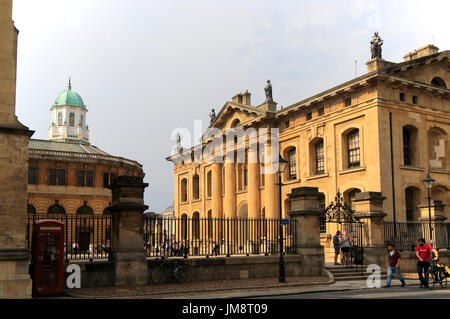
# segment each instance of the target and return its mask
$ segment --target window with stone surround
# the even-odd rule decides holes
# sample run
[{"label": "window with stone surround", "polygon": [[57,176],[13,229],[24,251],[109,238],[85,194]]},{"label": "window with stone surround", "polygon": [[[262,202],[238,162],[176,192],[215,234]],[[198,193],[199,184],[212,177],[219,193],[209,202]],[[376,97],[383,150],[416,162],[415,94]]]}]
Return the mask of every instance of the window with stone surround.
[{"label": "window with stone surround", "polygon": [[293,147],[288,151],[288,178],[289,180],[293,180],[297,179],[297,175],[296,156],[296,149],[297,148]]},{"label": "window with stone surround", "polygon": [[70,113],[69,116],[69,124],[70,126],[74,126],[75,124],[75,115],[74,113]]},{"label": "window with stone surround", "polygon": [[181,185],[180,196],[181,202],[187,202],[188,200],[188,194],[187,189],[188,191],[188,185],[186,177],[181,180]]},{"label": "window with stone surround", "polygon": [[37,183],[37,168],[35,167],[29,167],[28,170],[28,184],[32,185],[36,185]]},{"label": "window with stone surround", "polygon": [[323,174],[325,170],[324,167],[324,148],[323,139],[321,139],[315,143],[315,173],[318,174]]},{"label": "window with stone surround", "polygon": [[197,174],[195,174],[193,178],[193,199],[195,200],[199,199],[199,175]]},{"label": "window with stone surround", "polygon": [[347,134],[347,148],[348,164],[348,168],[355,168],[360,166],[360,148],[359,131],[358,129],[354,129]]},{"label": "window with stone surround", "polygon": [[49,185],[55,185],[62,186],[66,186],[66,173],[65,169],[49,169],[48,172],[48,181]]}]

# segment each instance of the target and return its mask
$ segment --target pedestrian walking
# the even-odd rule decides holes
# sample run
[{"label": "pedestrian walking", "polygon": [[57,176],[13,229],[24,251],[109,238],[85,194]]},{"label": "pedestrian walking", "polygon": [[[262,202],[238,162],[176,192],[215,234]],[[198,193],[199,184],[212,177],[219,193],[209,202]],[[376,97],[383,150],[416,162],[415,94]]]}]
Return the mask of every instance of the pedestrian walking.
[{"label": "pedestrian walking", "polygon": [[389,262],[387,279],[386,283],[385,288],[389,288],[391,284],[391,279],[393,274],[395,273],[399,278],[401,282],[401,287],[405,287],[407,285],[406,284],[402,275],[401,276],[400,267],[400,260],[401,256],[399,252],[395,249],[393,244],[389,244],[387,247],[388,251],[388,256]]},{"label": "pedestrian walking", "polygon": [[340,252],[340,248],[341,244],[340,239],[341,233],[338,229],[336,233],[333,237],[333,245],[335,252],[334,261],[334,265],[339,265],[341,264],[337,262]]},{"label": "pedestrian walking", "polygon": [[438,258],[438,253],[432,246],[427,244],[424,238],[420,238],[418,241],[418,244],[416,248],[416,256],[418,259],[417,266],[417,270],[419,277],[421,283],[420,288],[428,288],[428,273],[431,257],[431,252],[435,253],[435,260],[439,259]]},{"label": "pedestrian walking", "polygon": [[351,240],[350,236],[348,236],[346,231],[343,231],[342,236],[341,247],[342,255],[343,253],[342,259],[342,263],[345,265],[349,265],[350,254],[350,250],[351,244],[350,245]]}]

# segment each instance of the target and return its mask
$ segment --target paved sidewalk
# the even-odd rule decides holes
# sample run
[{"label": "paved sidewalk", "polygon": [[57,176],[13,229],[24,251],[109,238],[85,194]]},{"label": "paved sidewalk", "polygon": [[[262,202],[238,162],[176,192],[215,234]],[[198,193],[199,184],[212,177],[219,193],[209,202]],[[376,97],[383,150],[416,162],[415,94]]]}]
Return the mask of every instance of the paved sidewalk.
[{"label": "paved sidewalk", "polygon": [[[344,282],[346,281],[335,282],[332,278],[320,277],[294,277],[290,278],[286,278],[286,283],[280,284],[276,278],[208,281],[185,284],[173,283],[161,285],[149,285],[137,287],[110,287],[77,289],[68,294],[69,297],[77,298],[102,299],[116,298],[135,299],[146,299],[150,298],[155,299],[182,299],[186,298],[193,299],[250,298],[260,297],[279,296],[308,293],[343,291],[363,289],[368,289],[366,280]],[[406,279],[407,286],[418,285],[419,281],[416,279]],[[400,286],[399,280],[394,278],[391,286]],[[381,280],[381,287],[385,284],[384,280]]]}]

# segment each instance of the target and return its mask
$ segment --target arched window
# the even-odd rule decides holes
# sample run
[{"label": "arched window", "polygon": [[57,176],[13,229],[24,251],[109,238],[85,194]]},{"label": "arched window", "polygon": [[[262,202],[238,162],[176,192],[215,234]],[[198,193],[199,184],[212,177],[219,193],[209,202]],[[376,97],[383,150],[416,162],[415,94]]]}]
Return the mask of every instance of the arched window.
[{"label": "arched window", "polygon": [[34,215],[36,214],[36,210],[34,206],[30,204],[27,204],[27,214]]},{"label": "arched window", "polygon": [[315,143],[315,173],[318,174],[322,174],[325,172],[324,163],[324,146],[323,139],[321,139]]},{"label": "arched window", "polygon": [[416,160],[417,142],[417,128],[416,128],[412,126],[404,126],[402,131],[403,135],[403,155],[404,165],[413,166],[417,166]]},{"label": "arched window", "polygon": [[193,178],[193,198],[194,200],[199,199],[199,175],[197,174],[195,174]]},{"label": "arched window", "polygon": [[431,82],[432,85],[444,88],[447,88],[445,81],[443,79],[439,77],[434,77]]},{"label": "arched window", "polygon": [[194,239],[199,239],[200,237],[200,225],[199,214],[198,212],[194,212],[192,216],[192,235]]},{"label": "arched window", "polygon": [[64,214],[66,213],[64,207],[59,205],[60,204],[55,204],[51,206],[50,206],[47,211],[47,214]]},{"label": "arched window", "polygon": [[212,175],[211,171],[208,171],[207,176],[207,197],[211,197],[212,195]]},{"label": "arched window", "polygon": [[234,128],[240,124],[241,123],[239,119],[234,119],[236,120],[233,120],[230,126],[230,128]]},{"label": "arched window", "polygon": [[187,180],[188,179],[184,178],[181,181],[181,202],[187,202],[188,200],[188,195],[187,188],[188,190]]},{"label": "arched window", "polygon": [[58,114],[58,125],[61,126],[63,125],[63,114],[64,113],[60,112]]},{"label": "arched window", "polygon": [[359,167],[360,165],[360,150],[359,135],[359,131],[358,129],[354,129],[347,134],[347,152],[348,164],[348,168],[352,168]]},{"label": "arched window", "polygon": [[288,178],[289,180],[293,180],[297,179],[297,175],[296,156],[296,149],[297,148],[293,147],[288,151]]},{"label": "arched window", "polygon": [[210,210],[208,210],[207,215],[208,223],[207,228],[208,226],[208,238],[211,239],[213,238],[213,228],[212,211]]},{"label": "arched window", "polygon": [[418,188],[414,187],[409,187],[405,189],[405,206],[406,220],[409,221],[417,221],[419,216],[418,210],[417,206],[419,202],[420,191]]},{"label": "arched window", "polygon": [[70,126],[74,126],[75,124],[75,115],[74,113],[70,113],[69,116],[69,124]]},{"label": "arched window", "polygon": [[76,213],[82,215],[92,215],[93,213],[93,212],[92,208],[86,205],[83,205],[78,208]]},{"label": "arched window", "polygon": [[80,125],[83,126],[84,124],[84,118],[82,114],[80,117]]},{"label": "arched window", "polygon": [[187,214],[182,214],[181,219],[181,236],[182,240],[187,239],[188,232],[187,221]]},{"label": "arched window", "polygon": [[344,192],[344,200],[351,209],[355,209],[354,208],[353,202],[356,194],[361,192],[361,190],[357,188],[353,188]]}]

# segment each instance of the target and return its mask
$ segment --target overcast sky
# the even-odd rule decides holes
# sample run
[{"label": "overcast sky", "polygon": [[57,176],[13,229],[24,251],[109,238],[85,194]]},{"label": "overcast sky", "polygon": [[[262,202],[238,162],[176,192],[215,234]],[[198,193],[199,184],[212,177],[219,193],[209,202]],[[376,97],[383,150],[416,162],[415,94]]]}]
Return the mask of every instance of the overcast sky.
[{"label": "overcast sky", "polygon": [[403,55],[433,41],[442,50],[450,50],[449,21],[450,1],[355,1],[240,1],[100,0],[14,0],[13,17],[19,32],[16,112],[20,121],[36,131],[33,138],[48,139],[49,109],[60,92],[66,89],[68,77],[72,75],[72,88],[82,96],[89,111],[87,117],[92,144],[113,155],[134,159],[143,164],[149,186],[145,193],[145,200],[151,211],[160,212],[173,202],[173,165],[165,160],[174,145],[170,135],[177,126],[193,130],[195,120],[203,120],[205,129],[209,122],[208,114],[213,106],[217,112],[234,95],[247,89],[252,93],[252,105],[263,102],[265,81],[271,79],[274,99],[280,105],[287,106],[353,78],[355,74],[355,60],[358,61],[357,75],[365,73],[365,62],[370,58],[369,41],[376,30],[384,40],[383,58],[395,62],[403,61]]}]

